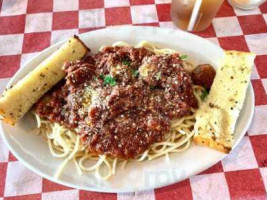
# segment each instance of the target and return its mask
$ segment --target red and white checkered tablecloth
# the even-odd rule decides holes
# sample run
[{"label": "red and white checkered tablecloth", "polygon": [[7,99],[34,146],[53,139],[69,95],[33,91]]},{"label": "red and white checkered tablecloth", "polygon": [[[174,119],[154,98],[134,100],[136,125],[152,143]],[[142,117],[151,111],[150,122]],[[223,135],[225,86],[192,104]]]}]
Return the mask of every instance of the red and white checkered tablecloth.
[{"label": "red and white checkered tablecloth", "polygon": [[[231,49],[256,52],[257,56],[255,63],[255,68],[252,75],[252,82],[255,93],[255,113],[253,121],[246,135],[238,146],[223,160],[204,172],[179,183],[162,188],[143,192],[120,194],[108,194],[77,190],[53,183],[37,175],[26,168],[10,153],[0,137],[0,200],[33,200],[37,199],[48,200],[88,200],[92,199],[107,200],[111,199],[126,200],[138,199],[143,200],[155,199],[160,200],[178,199],[211,200],[241,199],[248,200],[252,199],[263,200],[267,198],[267,94],[267,2],[255,10],[245,11],[234,9],[225,1],[209,29],[196,34],[208,39],[226,49]],[[10,77],[30,59],[43,49],[74,34],[81,33],[114,25],[145,25],[175,28],[170,19],[170,0],[0,0],[0,89],[3,90]]]}]

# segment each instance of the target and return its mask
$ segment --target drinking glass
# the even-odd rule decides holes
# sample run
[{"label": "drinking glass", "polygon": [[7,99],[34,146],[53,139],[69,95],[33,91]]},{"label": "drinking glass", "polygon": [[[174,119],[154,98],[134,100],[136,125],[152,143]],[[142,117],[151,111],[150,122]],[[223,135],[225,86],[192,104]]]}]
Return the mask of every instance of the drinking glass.
[{"label": "drinking glass", "polygon": [[249,10],[257,8],[259,6],[265,2],[267,1],[265,0],[228,0],[229,3],[234,7],[245,10]]},{"label": "drinking glass", "polygon": [[195,32],[204,30],[205,29],[210,25],[213,19],[216,15],[224,0],[172,0],[171,11],[171,16],[172,20],[177,27],[187,31],[195,31]]}]

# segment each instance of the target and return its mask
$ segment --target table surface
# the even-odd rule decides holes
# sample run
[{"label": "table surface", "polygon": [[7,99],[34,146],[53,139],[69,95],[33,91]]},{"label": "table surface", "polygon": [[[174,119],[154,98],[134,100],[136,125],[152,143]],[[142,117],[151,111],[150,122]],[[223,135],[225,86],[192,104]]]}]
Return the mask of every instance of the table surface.
[{"label": "table surface", "polygon": [[[204,31],[197,34],[219,45],[226,50],[231,49],[256,52],[257,56],[251,80],[255,93],[255,113],[253,121],[246,135],[237,147],[223,160],[204,172],[179,183],[162,188],[143,192],[119,194],[107,194],[78,190],[53,183],[35,174],[23,166],[8,150],[0,136],[0,200],[33,200],[37,199],[50,200],[68,200],[111,199],[130,200],[135,199],[146,200],[155,199],[159,200],[178,199],[212,199],[221,200],[232,199],[266,199],[267,183],[267,61],[267,2],[255,10],[245,11],[234,9],[225,1],[210,27]],[[45,48],[72,35],[116,25],[142,25],[166,27],[176,29],[170,19],[170,0],[32,0],[0,0],[0,88],[2,92],[10,77],[29,60]]]}]

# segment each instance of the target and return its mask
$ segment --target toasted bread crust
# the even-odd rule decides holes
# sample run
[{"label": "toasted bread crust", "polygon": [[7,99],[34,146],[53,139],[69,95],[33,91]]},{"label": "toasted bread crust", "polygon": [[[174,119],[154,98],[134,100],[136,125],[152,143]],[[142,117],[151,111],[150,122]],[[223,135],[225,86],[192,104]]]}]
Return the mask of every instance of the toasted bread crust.
[{"label": "toasted bread crust", "polygon": [[217,142],[209,138],[205,138],[201,136],[195,136],[193,140],[195,144],[196,144],[209,147],[225,153],[229,153],[231,151],[231,147],[226,147],[224,144],[220,143]]}]

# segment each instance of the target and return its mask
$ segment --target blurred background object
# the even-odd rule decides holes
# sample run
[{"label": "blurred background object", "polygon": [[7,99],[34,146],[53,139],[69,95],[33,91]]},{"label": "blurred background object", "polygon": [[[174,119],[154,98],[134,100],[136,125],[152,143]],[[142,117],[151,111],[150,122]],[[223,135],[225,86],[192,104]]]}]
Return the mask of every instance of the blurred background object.
[{"label": "blurred background object", "polygon": [[267,1],[265,0],[228,0],[229,3],[234,7],[245,10],[249,10],[254,9],[258,7],[265,2]]},{"label": "blurred background object", "polygon": [[201,31],[207,28],[211,23],[213,19],[216,15],[223,2],[223,0],[172,0],[171,11],[171,18],[174,23],[177,27],[187,31],[191,31],[196,32]]}]

